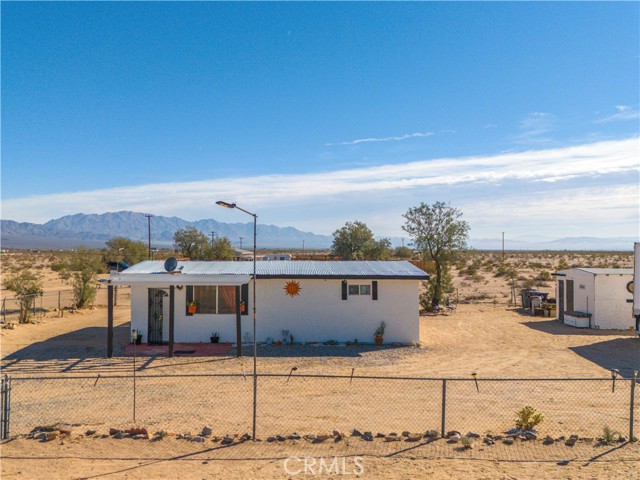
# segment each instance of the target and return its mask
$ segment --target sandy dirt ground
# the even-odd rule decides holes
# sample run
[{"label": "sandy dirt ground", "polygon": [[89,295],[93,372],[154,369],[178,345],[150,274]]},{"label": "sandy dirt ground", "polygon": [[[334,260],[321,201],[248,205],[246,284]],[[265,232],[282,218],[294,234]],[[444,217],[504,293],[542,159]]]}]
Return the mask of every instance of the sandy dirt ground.
[{"label": "sandy dirt ground", "polygon": [[[335,478],[396,479],[432,478],[445,480],[452,478],[493,479],[635,479],[640,475],[638,459],[609,459],[605,456],[599,459],[580,461],[565,460],[531,461],[516,459],[509,461],[495,461],[478,458],[472,453],[463,458],[444,457],[431,459],[417,458],[410,453],[393,454],[387,456],[365,455],[337,450],[320,454],[316,451],[301,451],[298,447],[293,455],[286,446],[240,444],[230,448],[211,446],[204,447],[184,446],[174,441],[169,454],[167,446],[149,443],[134,450],[121,442],[140,442],[132,440],[95,440],[102,445],[94,448],[91,442],[65,443],[56,442],[40,443],[29,440],[16,440],[3,446],[2,479],[71,479],[116,478],[139,479],[272,479]],[[338,462],[330,474],[320,470],[321,458],[329,467],[336,455]],[[306,471],[304,457],[309,457]]]},{"label": "sandy dirt ground", "polygon": [[[464,300],[451,315],[421,316],[422,348],[261,347],[259,354],[259,372],[286,374],[295,366],[298,374],[333,374],[380,375],[418,377],[459,377],[469,380],[471,372],[477,372],[482,390],[476,394],[470,381],[449,393],[462,404],[473,392],[473,401],[465,401],[473,412],[483,411],[493,422],[504,409],[510,422],[515,406],[535,395],[552,414],[554,406],[596,426],[597,432],[607,422],[613,397],[599,398],[590,391],[572,391],[568,396],[563,386],[532,391],[526,385],[507,398],[488,378],[609,378],[611,368],[617,368],[627,380],[640,366],[640,343],[629,332],[581,330],[566,326],[550,318],[533,317],[509,305],[510,282],[489,272],[496,253],[461,263],[455,271],[458,298]],[[497,461],[478,449],[466,454],[438,444],[440,450],[423,453],[405,447],[394,450],[335,447],[329,450],[308,449],[304,441],[297,446],[260,443],[234,444],[232,449],[170,439],[160,442],[92,438],[45,442],[18,437],[2,444],[2,478],[309,478],[310,472],[295,473],[302,464],[289,461],[289,472],[283,463],[291,455],[330,459],[335,455],[346,458],[346,470],[325,477],[388,478],[449,478],[459,475],[474,478],[640,478],[640,454],[636,443],[619,449],[589,446],[579,451],[560,448],[540,455],[539,446],[520,445]],[[129,324],[128,291],[122,290],[115,312],[116,359],[106,360],[106,307],[57,316],[57,312],[49,312],[34,323],[1,330],[2,371],[16,377],[40,375],[90,375],[131,374],[132,359],[119,356],[128,342]],[[263,395],[263,431],[288,433],[310,412],[296,405],[302,391],[306,400],[317,401],[319,413],[310,424],[313,430],[327,429],[345,415],[352,422],[358,408],[351,400],[365,396],[380,399],[371,411],[360,412],[360,426],[389,431],[417,418],[437,418],[438,410],[403,413],[420,399],[440,395],[439,384],[427,392],[404,384],[399,390],[394,385],[381,392],[361,382],[362,394],[356,398],[341,385],[330,385],[298,379],[298,390],[287,390],[278,378],[271,394]],[[137,364],[138,375],[167,375],[251,372],[251,359],[223,358],[147,358]],[[552,271],[561,262],[577,264],[571,253],[511,261],[536,267],[521,270],[521,278],[532,281],[542,271]],[[98,403],[87,406],[81,395],[57,394],[53,388],[49,393],[60,411],[100,410]],[[629,266],[626,255],[581,254],[580,260],[591,259],[590,266]],[[46,289],[66,288],[54,273],[48,272]],[[194,426],[207,421],[209,403],[194,415]],[[353,458],[362,452],[364,472],[354,476]],[[550,418],[546,427],[559,434],[567,428]],[[450,415],[463,419],[476,417],[454,408]],[[43,401],[44,389],[34,389],[32,398]],[[552,292],[551,284],[541,280],[536,286]],[[597,381],[593,388],[600,393]]]}]

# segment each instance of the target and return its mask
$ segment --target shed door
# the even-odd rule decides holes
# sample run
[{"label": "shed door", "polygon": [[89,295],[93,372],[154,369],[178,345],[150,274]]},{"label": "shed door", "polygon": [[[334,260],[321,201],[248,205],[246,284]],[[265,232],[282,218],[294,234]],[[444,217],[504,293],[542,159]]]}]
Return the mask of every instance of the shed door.
[{"label": "shed door", "polygon": [[569,311],[574,311],[574,281],[572,280],[567,280],[566,285],[566,310]]},{"label": "shed door", "polygon": [[558,280],[558,295],[557,302],[558,300],[557,311],[559,320],[564,322],[565,298],[565,285],[564,280]]}]

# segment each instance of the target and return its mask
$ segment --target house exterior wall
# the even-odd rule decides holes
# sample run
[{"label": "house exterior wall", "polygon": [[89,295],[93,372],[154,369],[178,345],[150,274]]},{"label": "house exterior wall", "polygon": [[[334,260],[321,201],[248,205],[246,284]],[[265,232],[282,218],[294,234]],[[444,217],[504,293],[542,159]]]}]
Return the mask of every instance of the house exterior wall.
[{"label": "house exterior wall", "polygon": [[[623,274],[595,274],[575,268],[561,271],[565,276],[558,277],[558,281],[565,280],[565,286],[564,305],[567,310],[567,298],[569,294],[566,280],[573,280],[574,296],[574,311],[584,312],[592,314],[590,322],[586,318],[576,319],[565,314],[564,323],[574,326],[593,327],[604,329],[627,329],[634,324],[631,314],[631,309],[626,300],[632,296],[626,291],[626,285],[631,279],[633,275]],[[556,281],[556,297],[559,305],[558,292],[558,286]]]},{"label": "house exterior wall", "polygon": [[[327,340],[373,342],[373,333],[382,320],[388,325],[384,337],[385,343],[395,342],[408,343],[419,340],[419,280],[378,280],[378,300],[373,300],[371,295],[348,296],[347,300],[342,300],[342,279],[295,279],[301,286],[299,295],[292,297],[285,294],[284,289],[287,279],[257,279],[257,339],[260,343],[270,337],[275,340],[282,340],[282,330],[289,330],[296,342],[326,341]],[[221,342],[236,342],[236,314],[220,315],[197,314],[186,317],[186,288],[181,290],[175,289],[175,342],[208,342],[212,332],[219,332]],[[131,309],[132,327],[144,335],[143,342],[148,341],[148,287],[133,285],[131,289]],[[242,340],[253,340],[252,294],[252,283],[249,283],[249,294],[248,315],[241,315]],[[164,297],[163,340],[168,341],[169,296]],[[371,285],[372,280],[350,280],[348,284]]]},{"label": "house exterior wall", "polygon": [[602,329],[627,329],[635,325],[635,321],[632,314],[632,304],[626,301],[633,298],[632,294],[627,291],[626,286],[632,279],[633,275],[595,275],[595,284],[596,302],[594,310],[594,315],[595,321],[594,325]]},{"label": "house exterior wall", "polygon": [[[334,340],[341,341],[352,341],[357,338],[359,342],[373,342],[373,333],[382,320],[387,324],[384,341],[407,343],[419,340],[418,280],[378,280],[378,300],[373,300],[371,295],[348,296],[347,300],[341,300],[342,281],[338,279],[299,279],[301,290],[299,296],[291,297],[286,295],[283,289],[286,282],[283,278],[262,281],[258,280],[258,320],[257,335],[259,342],[270,336],[276,340],[281,339],[281,330],[289,330],[294,337],[294,341],[304,342]],[[349,285],[371,285],[371,280],[348,280]]]}]

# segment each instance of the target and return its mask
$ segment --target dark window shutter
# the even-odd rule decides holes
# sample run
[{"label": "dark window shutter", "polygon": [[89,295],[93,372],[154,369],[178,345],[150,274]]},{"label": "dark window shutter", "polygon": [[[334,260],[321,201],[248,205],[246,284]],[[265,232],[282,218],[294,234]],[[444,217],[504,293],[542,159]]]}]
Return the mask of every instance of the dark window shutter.
[{"label": "dark window shutter", "polygon": [[248,315],[249,307],[249,285],[244,283],[241,287],[241,302],[244,302],[245,307],[244,312],[240,313],[243,315]]},{"label": "dark window shutter", "polygon": [[189,312],[189,304],[193,301],[194,295],[193,290],[193,286],[186,286],[186,316],[193,316],[193,314]]},{"label": "dark window shutter", "polygon": [[348,285],[346,280],[343,280],[342,283],[342,300],[347,300]]},{"label": "dark window shutter", "polygon": [[378,282],[376,281],[372,281],[372,287],[371,291],[372,295],[372,300],[378,300]]}]

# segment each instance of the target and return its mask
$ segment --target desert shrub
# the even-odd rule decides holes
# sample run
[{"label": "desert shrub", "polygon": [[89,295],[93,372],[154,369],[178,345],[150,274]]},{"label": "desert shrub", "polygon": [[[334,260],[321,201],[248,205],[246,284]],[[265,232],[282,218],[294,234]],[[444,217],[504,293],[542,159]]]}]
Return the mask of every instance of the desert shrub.
[{"label": "desert shrub", "polygon": [[460,271],[464,269],[465,268],[467,264],[467,260],[466,256],[460,254],[457,260],[454,265],[455,268]]},{"label": "desert shrub", "polygon": [[475,282],[477,282],[481,281],[483,277],[475,266],[469,266],[464,272],[465,277],[469,280],[471,280]]},{"label": "desert shrub", "polygon": [[569,269],[570,267],[570,266],[566,261],[565,259],[561,259],[558,263],[556,267],[556,270],[562,270]]},{"label": "desert shrub", "polygon": [[92,306],[96,295],[97,289],[95,284],[96,280],[94,271],[90,268],[86,268],[73,274],[73,278],[72,282],[73,288],[74,303],[77,309]]},{"label": "desert shrub", "polygon": [[471,437],[465,436],[461,438],[461,442],[462,446],[466,449],[468,449],[472,448],[473,444],[473,440]]},{"label": "desert shrub", "polygon": [[614,443],[616,441],[619,436],[619,432],[612,429],[607,425],[605,425],[603,429],[603,433],[602,437],[603,443],[608,444]]},{"label": "desert shrub", "polygon": [[497,268],[494,277],[500,277],[504,276],[513,279],[517,274],[515,267],[508,263],[501,263]]},{"label": "desert shrub", "polygon": [[487,293],[475,293],[477,294],[473,294],[467,295],[464,299],[465,301],[471,303],[489,299],[493,297]]},{"label": "desert shrub", "polygon": [[20,310],[18,319],[19,323],[28,323],[30,318],[33,306],[37,295],[42,295],[43,289],[41,277],[39,277],[27,270],[24,270],[19,273],[8,278],[4,282],[5,288],[15,293],[19,299],[19,304]]},{"label": "desert shrub", "polygon": [[526,406],[516,413],[517,417],[516,422],[516,427],[521,430],[530,430],[539,424],[544,420],[544,415],[531,406]]},{"label": "desert shrub", "polygon": [[552,281],[553,278],[549,271],[544,270],[540,272],[536,278],[537,281],[544,282]]}]

